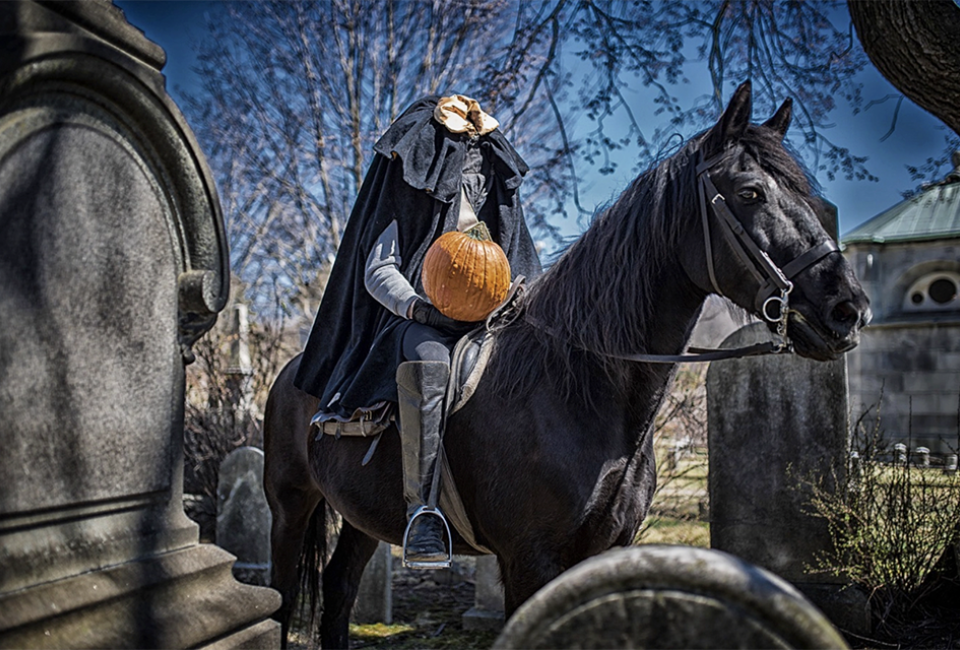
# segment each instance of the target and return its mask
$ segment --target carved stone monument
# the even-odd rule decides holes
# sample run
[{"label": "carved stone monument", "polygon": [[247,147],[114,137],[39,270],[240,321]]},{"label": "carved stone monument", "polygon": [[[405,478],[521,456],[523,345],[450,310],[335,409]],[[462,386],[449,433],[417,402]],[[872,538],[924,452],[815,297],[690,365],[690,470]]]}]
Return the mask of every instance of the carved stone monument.
[{"label": "carved stone monument", "polygon": [[105,0],[81,2],[0,2],[0,300],[0,575],[0,647],[233,647],[279,644],[278,626],[267,618],[281,603],[275,591],[236,583],[231,574],[232,556],[216,546],[199,544],[197,527],[182,511],[184,364],[192,361],[191,344],[213,324],[228,295],[227,249],[217,195],[207,165],[186,122],[164,89],[164,51],[127,23],[121,11]]},{"label": "carved stone monument", "polygon": [[[711,545],[773,572],[797,586],[843,628],[860,633],[869,632],[869,611],[862,594],[853,589],[843,589],[843,582],[834,576],[810,573],[807,568],[816,564],[817,554],[830,548],[831,541],[826,522],[810,514],[809,501],[812,492],[803,485],[821,479],[829,489],[836,472],[846,471],[848,426],[846,368],[844,360],[816,362],[792,354],[721,361],[711,364],[707,376]],[[768,340],[771,334],[763,323],[753,323],[738,330],[724,341],[723,347],[741,347]]]}]

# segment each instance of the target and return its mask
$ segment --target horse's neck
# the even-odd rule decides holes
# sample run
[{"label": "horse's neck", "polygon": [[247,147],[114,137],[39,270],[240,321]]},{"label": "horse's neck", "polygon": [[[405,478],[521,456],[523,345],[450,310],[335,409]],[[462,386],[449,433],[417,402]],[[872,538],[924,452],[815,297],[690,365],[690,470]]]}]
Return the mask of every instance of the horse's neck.
[{"label": "horse's neck", "polygon": [[[655,306],[653,318],[649,326],[643,353],[658,355],[679,355],[684,351],[706,296],[688,280],[680,264],[663,269],[656,282],[651,284],[652,299]],[[641,405],[634,415],[647,423],[651,423],[666,394],[666,389],[674,374],[677,364],[625,362],[630,364],[628,393],[632,393],[637,399],[630,401],[636,405]]]},{"label": "horse's neck", "polygon": [[654,293],[653,300],[655,316],[649,330],[647,352],[651,354],[674,355],[680,354],[685,348],[707,295],[692,283],[678,263],[663,270],[658,282],[652,285]]}]

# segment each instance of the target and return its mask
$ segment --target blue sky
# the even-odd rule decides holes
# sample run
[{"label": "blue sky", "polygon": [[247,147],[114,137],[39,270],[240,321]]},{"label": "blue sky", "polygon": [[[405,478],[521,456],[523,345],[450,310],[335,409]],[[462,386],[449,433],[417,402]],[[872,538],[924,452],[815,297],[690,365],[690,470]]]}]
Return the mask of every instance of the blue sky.
[{"label": "blue sky", "polygon": [[[889,130],[896,101],[888,101],[856,116],[844,104],[832,114],[836,125],[827,134],[837,144],[850,148],[855,154],[869,156],[868,167],[880,182],[819,179],[826,197],[839,207],[841,235],[900,201],[902,192],[915,186],[905,168],[906,164],[920,165],[927,157],[939,157],[947,132],[941,122],[906,99],[900,110],[896,130],[884,142],[880,140]],[[205,35],[204,12],[216,9],[215,2],[170,0],[116,0],[129,21],[167,52],[167,63],[164,69],[169,93],[179,103],[180,91],[196,87],[197,79],[191,69],[195,64],[194,43]],[[618,172],[608,177],[586,178],[582,201],[587,209],[611,199],[633,178],[628,165],[621,165]],[[897,92],[871,65],[862,74],[865,99],[878,99]],[[572,217],[561,225],[566,234],[576,234],[580,228]],[[759,121],[769,116],[754,116]]]}]

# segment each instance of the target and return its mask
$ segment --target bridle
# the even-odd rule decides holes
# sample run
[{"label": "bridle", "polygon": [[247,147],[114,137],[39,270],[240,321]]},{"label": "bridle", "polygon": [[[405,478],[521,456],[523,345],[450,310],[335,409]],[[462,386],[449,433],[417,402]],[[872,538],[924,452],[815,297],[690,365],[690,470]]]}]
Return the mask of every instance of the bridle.
[{"label": "bridle", "polygon": [[[754,300],[754,307],[767,321],[782,323],[783,331],[780,335],[786,340],[786,315],[793,284],[792,279],[833,252],[839,250],[837,244],[829,238],[804,252],[781,269],[774,263],[766,252],[759,247],[727,205],[726,200],[713,183],[709,175],[709,169],[728,159],[732,150],[727,151],[699,163],[696,168],[701,218],[704,234],[708,274],[713,288],[718,294],[723,295],[718,285],[715,273],[710,232],[709,205],[717,217],[723,233],[731,247],[744,266],[758,282],[759,288]],[[769,310],[774,304],[779,307],[777,314],[771,314]]]},{"label": "bridle", "polygon": [[705,362],[715,360],[792,352],[792,345],[788,336],[789,297],[794,287],[792,279],[830,254],[840,249],[831,237],[812,247],[781,268],[776,265],[765,251],[759,247],[727,204],[726,200],[711,180],[709,170],[724,161],[734,153],[732,148],[720,154],[699,162],[696,167],[701,219],[706,252],[707,270],[712,287],[718,295],[723,295],[716,278],[711,238],[710,213],[714,215],[726,240],[746,270],[752,275],[759,285],[754,301],[754,308],[769,322],[777,324],[777,340],[738,348],[716,350],[691,347],[688,354],[674,355],[601,353],[606,356],[628,361],[652,363]]}]

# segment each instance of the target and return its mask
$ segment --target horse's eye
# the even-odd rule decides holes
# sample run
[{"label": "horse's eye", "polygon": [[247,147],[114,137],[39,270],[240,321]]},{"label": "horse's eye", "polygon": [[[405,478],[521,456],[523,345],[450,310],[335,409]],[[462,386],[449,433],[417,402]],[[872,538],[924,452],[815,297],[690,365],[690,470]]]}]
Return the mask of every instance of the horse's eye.
[{"label": "horse's eye", "polygon": [[738,195],[743,201],[748,202],[754,202],[760,199],[761,197],[760,193],[756,189],[750,188],[745,188],[738,191]]}]

